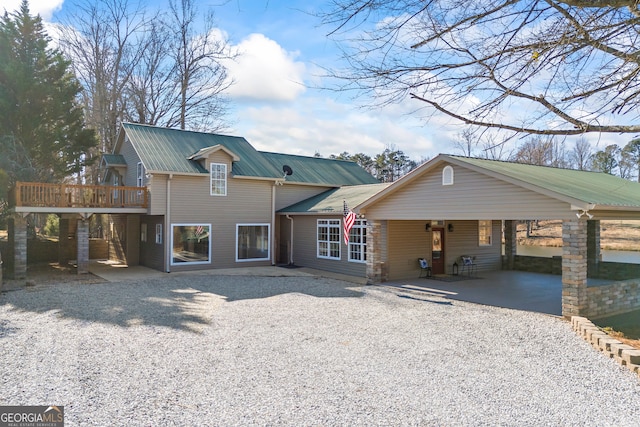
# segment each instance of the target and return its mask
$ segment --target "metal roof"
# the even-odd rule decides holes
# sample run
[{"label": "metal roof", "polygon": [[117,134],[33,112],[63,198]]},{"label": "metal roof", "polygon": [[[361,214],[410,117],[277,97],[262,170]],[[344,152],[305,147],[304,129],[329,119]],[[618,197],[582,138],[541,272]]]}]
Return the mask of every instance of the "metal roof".
[{"label": "metal roof", "polygon": [[326,191],[320,194],[300,202],[279,210],[279,213],[318,214],[343,214],[345,200],[348,207],[352,208],[361,203],[380,191],[386,188],[391,183],[380,183],[376,184],[344,186]]},{"label": "metal roof", "polygon": [[157,127],[137,124],[126,123],[122,125],[125,132],[145,167],[150,172],[199,173],[209,173],[198,161],[189,160],[189,157],[206,148],[221,145],[241,159],[233,163],[232,174],[236,176],[275,178],[281,177],[281,173],[276,169],[242,137],[229,136],[216,134]]},{"label": "metal roof", "polygon": [[602,172],[584,171],[492,160],[454,156],[448,156],[453,160],[500,175],[511,181],[526,183],[562,196],[579,200],[585,203],[601,206],[622,207],[640,207],[640,183],[631,181]]},{"label": "metal roof", "polygon": [[578,209],[629,209],[634,211],[640,209],[640,183],[627,180],[601,172],[584,171],[476,158],[441,154],[403,177],[388,188],[362,202],[357,208],[365,209],[420,178],[439,165],[445,163],[461,166],[477,172],[554,198],[570,204]]},{"label": "metal roof", "polygon": [[239,137],[158,127],[137,124],[123,123],[122,128],[148,172],[187,173],[208,173],[195,158],[217,146],[223,147],[225,151],[235,156],[232,166],[232,176],[240,176],[273,179],[280,179],[284,177],[283,166],[288,164],[293,170],[293,174],[286,177],[286,182],[317,184],[335,186],[378,183],[377,180],[354,162],[257,151],[246,139]]},{"label": "metal roof", "polygon": [[125,161],[124,156],[123,156],[119,154],[103,154],[102,157],[102,161],[107,167],[118,166],[127,166]]},{"label": "metal roof", "polygon": [[[265,152],[260,153],[277,169],[281,172],[284,165],[290,166],[294,173],[286,178],[286,182],[307,183],[334,185],[348,185],[371,184],[379,183],[379,181],[354,162],[350,161],[331,159]],[[284,176],[282,172],[279,175]]]}]

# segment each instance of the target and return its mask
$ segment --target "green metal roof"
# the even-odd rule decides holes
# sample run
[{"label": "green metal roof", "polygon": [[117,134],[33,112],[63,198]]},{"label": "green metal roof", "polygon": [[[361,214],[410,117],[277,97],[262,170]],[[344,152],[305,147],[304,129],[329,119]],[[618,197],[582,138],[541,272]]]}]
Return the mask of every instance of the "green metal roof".
[{"label": "green metal roof", "polygon": [[[282,166],[287,165],[292,168],[293,174],[286,177],[286,182],[307,183],[334,185],[338,186],[349,185],[372,184],[379,183],[379,181],[354,162],[350,161],[330,159],[276,153],[260,152],[277,170],[282,171]],[[285,176],[282,172],[280,176]]]},{"label": "green metal roof", "polygon": [[501,175],[510,180],[520,181],[551,192],[588,203],[602,206],[623,207],[640,207],[640,183],[627,180],[601,172],[583,171],[501,161],[455,156],[443,156],[468,165]]},{"label": "green metal roof", "polygon": [[257,177],[271,179],[283,178],[284,174],[282,167],[288,164],[293,170],[293,175],[285,177],[287,182],[318,184],[333,186],[368,184],[377,183],[377,180],[354,162],[274,153],[259,152],[247,141],[243,137],[228,136],[209,133],[197,132],[135,124],[125,123],[122,127],[145,167],[150,172],[197,173],[208,173],[198,161],[188,159],[208,148],[220,145],[240,159],[232,162],[232,172],[233,176]]},{"label": "green metal roof", "polygon": [[390,185],[390,183],[377,183],[379,184],[357,185],[346,186],[329,190],[305,200],[282,209],[277,212],[282,213],[311,213],[334,214],[342,214],[344,210],[344,203],[346,200],[348,208],[352,208],[368,199],[370,197]]},{"label": "green metal roof", "polygon": [[241,176],[275,178],[281,177],[280,171],[275,168],[242,137],[230,136],[134,124],[124,123],[123,128],[146,169],[151,172],[200,173],[209,173],[196,161],[187,159],[204,148],[221,145],[238,156],[240,160],[233,163],[232,172],[233,176]]},{"label": "green metal roof", "polygon": [[105,165],[109,167],[110,166],[126,166],[126,162],[123,155],[118,154],[103,154],[102,156],[102,160]]}]

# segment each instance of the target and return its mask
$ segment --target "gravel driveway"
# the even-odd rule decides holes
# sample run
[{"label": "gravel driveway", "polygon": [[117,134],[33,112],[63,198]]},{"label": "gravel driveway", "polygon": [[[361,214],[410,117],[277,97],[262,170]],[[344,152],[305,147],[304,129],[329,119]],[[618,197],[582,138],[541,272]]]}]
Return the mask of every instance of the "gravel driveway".
[{"label": "gravel driveway", "polygon": [[317,277],[260,277],[174,274],[161,279],[115,283],[39,285],[0,295],[0,405],[64,405],[66,425],[190,426],[271,425],[380,425],[637,426],[640,419],[640,381],[637,376],[601,355],[574,333],[568,323],[552,316],[472,304],[377,286],[361,286],[337,280]]}]

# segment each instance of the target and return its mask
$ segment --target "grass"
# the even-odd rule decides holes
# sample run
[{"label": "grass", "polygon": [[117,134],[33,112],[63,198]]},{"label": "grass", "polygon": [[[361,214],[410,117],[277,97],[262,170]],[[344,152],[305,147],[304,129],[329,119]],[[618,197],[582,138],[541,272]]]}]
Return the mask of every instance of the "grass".
[{"label": "grass", "polygon": [[593,320],[593,323],[600,327],[611,336],[627,344],[640,349],[640,310],[636,310],[631,312]]}]

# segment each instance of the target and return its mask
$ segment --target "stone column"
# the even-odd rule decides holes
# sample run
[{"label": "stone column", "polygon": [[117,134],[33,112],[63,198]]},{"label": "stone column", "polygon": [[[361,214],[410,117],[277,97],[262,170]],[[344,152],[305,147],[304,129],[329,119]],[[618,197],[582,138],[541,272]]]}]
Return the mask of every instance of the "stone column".
[{"label": "stone column", "polygon": [[577,316],[586,316],[588,307],[587,294],[587,221],[584,219],[574,218],[567,220],[563,220],[562,230],[563,242],[562,269],[562,315],[566,317]]},{"label": "stone column", "polygon": [[27,261],[27,220],[21,216],[16,215],[8,218],[8,241],[11,252],[12,250],[8,272],[8,277],[14,279],[26,279]]},{"label": "stone column", "polygon": [[77,242],[77,274],[85,274],[89,273],[89,222],[85,220],[80,220],[82,221],[77,221],[77,230],[76,234]]},{"label": "stone column", "polygon": [[513,270],[514,268],[515,259],[517,252],[517,222],[513,220],[505,220],[504,225],[505,253],[506,262],[505,266],[507,270]]},{"label": "stone column", "polygon": [[600,224],[600,220],[587,220],[587,253],[588,273],[588,277],[598,277],[599,265],[602,259],[601,256],[600,231],[601,231]]},{"label": "stone column", "polygon": [[69,256],[69,219],[65,218],[59,218],[59,233],[58,256],[58,263],[61,265],[67,265],[70,259]]},{"label": "stone column", "polygon": [[386,280],[386,268],[383,256],[383,246],[384,242],[382,234],[382,225],[380,221],[367,221],[367,279],[368,283],[380,283]]}]

